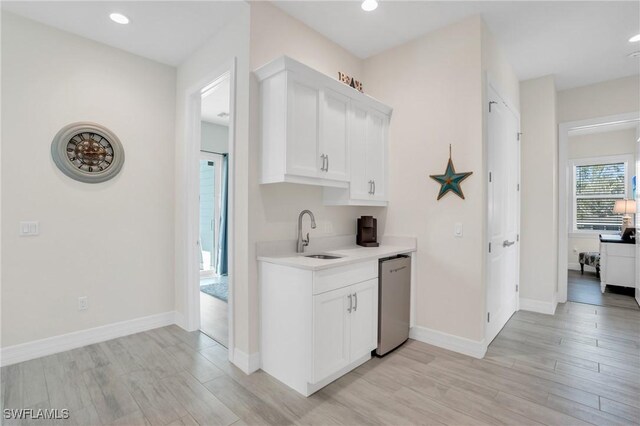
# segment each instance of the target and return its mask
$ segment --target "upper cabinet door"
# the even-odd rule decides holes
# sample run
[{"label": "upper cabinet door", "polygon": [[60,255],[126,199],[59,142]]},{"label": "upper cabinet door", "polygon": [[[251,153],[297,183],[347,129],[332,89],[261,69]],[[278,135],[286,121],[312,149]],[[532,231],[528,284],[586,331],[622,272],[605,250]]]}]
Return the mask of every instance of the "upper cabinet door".
[{"label": "upper cabinet door", "polygon": [[387,137],[389,117],[376,111],[370,111],[368,115],[367,128],[366,162],[368,179],[372,180],[371,198],[375,200],[387,200]]},{"label": "upper cabinet door", "polygon": [[378,321],[378,279],[373,279],[348,287],[351,291],[353,300],[353,305],[351,313],[351,322],[350,360],[354,361],[368,354],[377,347]]},{"label": "upper cabinet door", "polygon": [[287,146],[286,154],[287,158],[287,173],[299,176],[312,177],[318,177],[320,173],[320,163],[318,150],[319,134],[319,112],[320,92],[318,88],[303,82],[291,75],[288,81],[288,95]]},{"label": "upper cabinet door", "polygon": [[366,200],[370,198],[372,190],[371,179],[367,174],[367,138],[368,116],[367,109],[354,102],[351,105],[351,113],[349,131],[350,136],[349,140],[350,148],[350,163],[351,167],[350,174],[351,179],[350,190],[350,198],[357,200]]},{"label": "upper cabinet door", "polygon": [[328,179],[349,182],[349,140],[348,136],[349,124],[349,98],[331,90],[324,88],[321,93],[322,98],[320,120],[321,125],[320,130],[320,147],[321,177]]}]

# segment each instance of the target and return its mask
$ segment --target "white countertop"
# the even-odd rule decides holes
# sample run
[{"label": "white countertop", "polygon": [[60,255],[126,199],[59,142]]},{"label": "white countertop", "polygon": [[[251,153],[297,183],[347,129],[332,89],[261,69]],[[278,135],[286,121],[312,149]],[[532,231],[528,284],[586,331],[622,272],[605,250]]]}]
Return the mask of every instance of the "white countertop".
[{"label": "white countertop", "polygon": [[[319,270],[341,266],[369,260],[373,260],[416,251],[415,238],[397,238],[388,238],[389,242],[382,241],[379,247],[362,247],[354,244],[333,248],[326,248],[323,250],[309,250],[303,254],[292,253],[266,254],[264,250],[259,250],[264,254],[256,256],[258,261],[311,270]],[[339,259],[320,259],[305,257],[313,254],[323,254],[341,256]]]}]

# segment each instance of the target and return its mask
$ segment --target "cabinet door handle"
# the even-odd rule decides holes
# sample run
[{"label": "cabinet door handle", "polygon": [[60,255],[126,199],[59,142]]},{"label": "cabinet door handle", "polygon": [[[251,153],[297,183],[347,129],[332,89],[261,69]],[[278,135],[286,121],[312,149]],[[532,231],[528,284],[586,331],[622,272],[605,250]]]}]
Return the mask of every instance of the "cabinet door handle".
[{"label": "cabinet door handle", "polygon": [[354,313],[356,311],[358,306],[358,302],[357,293],[354,293],[353,295],[355,299],[355,305],[353,309]]},{"label": "cabinet door handle", "polygon": [[376,189],[376,187],[375,180],[372,181],[373,185],[373,190],[372,194],[375,195]]},{"label": "cabinet door handle", "polygon": [[326,157],[326,167],[325,172],[328,172],[329,170],[329,157],[328,155],[324,156]]},{"label": "cabinet door handle", "polygon": [[353,301],[352,296],[351,294],[348,295],[349,301],[349,307],[347,311],[350,313],[352,312]]},{"label": "cabinet door handle", "polygon": [[325,154],[321,154],[322,163],[321,167],[321,171],[325,171],[325,156],[326,158]]},{"label": "cabinet door handle", "polygon": [[368,181],[369,187],[368,194],[370,194],[371,196],[372,192],[372,181],[370,181],[372,180]]}]

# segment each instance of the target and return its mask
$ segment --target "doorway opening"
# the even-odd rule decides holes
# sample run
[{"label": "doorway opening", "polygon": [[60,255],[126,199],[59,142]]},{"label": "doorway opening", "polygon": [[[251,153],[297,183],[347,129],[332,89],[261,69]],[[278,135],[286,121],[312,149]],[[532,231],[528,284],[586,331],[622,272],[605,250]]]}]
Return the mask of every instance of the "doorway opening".
[{"label": "doorway opening", "polygon": [[638,140],[640,135],[640,127],[636,114],[636,118],[613,117],[574,123],[566,123],[560,126],[560,172],[561,184],[559,192],[560,222],[560,247],[558,297],[560,302],[569,301],[601,306],[620,307],[640,310],[638,305],[637,260],[635,238],[622,238],[625,228],[630,228],[628,232],[635,232],[634,218],[635,212]]},{"label": "doorway opening", "polygon": [[200,330],[224,346],[229,348],[229,197],[230,190],[229,183],[230,107],[231,109],[230,73],[226,73],[202,90],[200,110],[200,143],[199,176],[199,232],[198,236],[199,258],[199,286]]}]

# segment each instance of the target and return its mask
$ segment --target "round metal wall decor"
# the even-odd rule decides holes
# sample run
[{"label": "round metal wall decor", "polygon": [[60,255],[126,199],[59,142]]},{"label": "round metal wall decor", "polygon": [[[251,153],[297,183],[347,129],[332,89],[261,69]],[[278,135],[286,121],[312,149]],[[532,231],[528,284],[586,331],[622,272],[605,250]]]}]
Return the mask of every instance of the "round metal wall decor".
[{"label": "round metal wall decor", "polygon": [[98,124],[89,122],[78,122],[67,125],[58,132],[54,138],[51,147],[51,152],[53,160],[59,169],[68,176],[76,180],[87,183],[98,183],[106,181],[114,177],[121,169],[124,163],[124,151],[122,145],[116,135],[108,129]]}]

